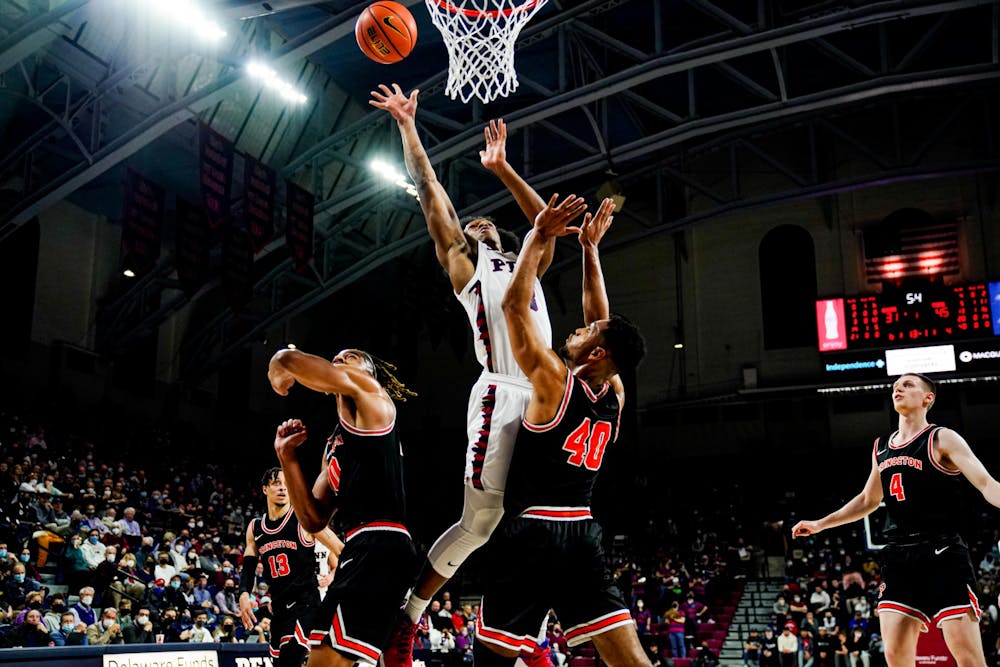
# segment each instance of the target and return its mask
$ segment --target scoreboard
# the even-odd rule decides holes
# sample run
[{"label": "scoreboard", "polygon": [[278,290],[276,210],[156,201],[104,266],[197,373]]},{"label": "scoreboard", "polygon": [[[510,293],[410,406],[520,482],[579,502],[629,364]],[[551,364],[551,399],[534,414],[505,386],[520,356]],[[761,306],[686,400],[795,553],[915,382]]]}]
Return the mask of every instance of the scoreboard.
[{"label": "scoreboard", "polygon": [[931,286],[886,292],[882,294],[817,300],[818,345],[821,352],[839,351],[881,347],[919,345],[939,342],[985,338],[1000,334],[1000,301],[993,298],[1000,295],[1000,282],[950,286]]},{"label": "scoreboard", "polygon": [[887,290],[879,294],[821,299],[816,302],[818,349],[822,353],[825,370],[842,376],[867,375],[896,375],[901,369],[918,372],[973,372],[1000,367],[1000,282],[981,282],[961,285],[928,284]]}]

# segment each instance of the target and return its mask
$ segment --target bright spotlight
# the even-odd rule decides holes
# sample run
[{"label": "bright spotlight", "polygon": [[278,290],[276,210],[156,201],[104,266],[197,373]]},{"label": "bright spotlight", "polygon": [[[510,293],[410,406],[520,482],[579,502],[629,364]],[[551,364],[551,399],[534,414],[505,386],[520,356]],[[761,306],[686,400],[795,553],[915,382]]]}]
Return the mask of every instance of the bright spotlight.
[{"label": "bright spotlight", "polygon": [[290,83],[281,79],[276,71],[269,67],[259,62],[251,61],[246,66],[247,73],[253,78],[258,80],[267,88],[272,90],[287,101],[299,104],[303,104],[309,100],[305,95],[295,89]]},{"label": "bright spotlight", "polygon": [[227,33],[221,26],[204,12],[196,3],[189,0],[173,0],[169,2],[164,2],[157,0],[153,0],[146,3],[156,12],[175,23],[191,30],[201,38],[207,41],[217,42],[226,37]]},{"label": "bright spotlight", "polygon": [[419,196],[416,188],[396,166],[377,158],[370,160],[369,165],[371,169],[377,176],[398,186],[419,201]]},{"label": "bright spotlight", "polygon": [[129,278],[134,278],[136,275],[134,271],[132,269],[128,268],[123,271],[123,273],[124,277]]}]

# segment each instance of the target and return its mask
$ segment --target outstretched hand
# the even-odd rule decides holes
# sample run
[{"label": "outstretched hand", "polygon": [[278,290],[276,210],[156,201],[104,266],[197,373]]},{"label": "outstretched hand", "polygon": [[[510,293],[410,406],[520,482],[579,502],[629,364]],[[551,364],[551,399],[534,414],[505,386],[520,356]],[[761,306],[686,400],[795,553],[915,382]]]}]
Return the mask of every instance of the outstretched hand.
[{"label": "outstretched hand", "polygon": [[583,213],[587,207],[583,198],[575,195],[569,195],[557,205],[559,195],[557,193],[552,195],[545,208],[540,211],[534,220],[534,231],[542,238],[549,238],[580,233],[580,228],[568,226],[571,221]]},{"label": "outstretched hand", "polygon": [[393,83],[391,89],[384,84],[379,84],[380,91],[371,91],[372,99],[368,101],[371,106],[388,111],[396,121],[400,123],[414,119],[417,107],[419,90],[415,88],[407,98],[398,84]]},{"label": "outstretched hand", "polygon": [[580,244],[585,247],[597,247],[606,232],[610,227],[614,219],[615,201],[611,198],[605,198],[600,205],[596,215],[586,214],[582,223],[578,237]]},{"label": "outstretched hand", "polygon": [[307,429],[301,420],[297,419],[290,419],[279,425],[277,429],[274,444],[275,449],[280,458],[282,454],[287,454],[292,452],[307,439],[308,435]]},{"label": "outstretched hand", "polygon": [[819,526],[817,521],[813,521],[801,520],[792,528],[792,537],[794,538],[803,537],[819,533],[822,530]]},{"label": "outstretched hand", "polygon": [[479,152],[482,165],[490,171],[495,171],[504,164],[506,163],[506,150],[505,150],[507,135],[506,126],[502,119],[491,120],[484,130],[486,145],[485,149]]}]

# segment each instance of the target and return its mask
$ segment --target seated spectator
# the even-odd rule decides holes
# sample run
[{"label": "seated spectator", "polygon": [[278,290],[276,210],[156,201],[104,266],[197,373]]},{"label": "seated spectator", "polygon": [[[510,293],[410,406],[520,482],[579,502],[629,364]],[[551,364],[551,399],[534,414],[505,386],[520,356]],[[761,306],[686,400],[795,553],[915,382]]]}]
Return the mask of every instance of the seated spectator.
[{"label": "seated spectator", "polygon": [[14,624],[19,625],[24,622],[28,612],[31,610],[42,610],[43,594],[40,590],[27,593],[21,604],[15,605],[21,608],[15,617]]},{"label": "seated spectator", "polygon": [[90,565],[86,559],[85,554],[82,548],[83,542],[81,535],[73,535],[61,561],[59,567],[63,582],[72,590],[77,590],[83,586],[92,583],[92,573]]},{"label": "seated spectator", "polygon": [[7,579],[3,581],[0,587],[0,604],[7,605],[18,608],[22,605],[25,598],[29,592],[38,591],[41,585],[36,581],[26,577],[26,571],[23,563],[18,562],[13,568],[12,575]]},{"label": "seated spectator", "polygon": [[161,579],[166,582],[171,580],[177,572],[171,561],[169,552],[161,552],[157,554],[157,564],[153,572],[154,579]]},{"label": "seated spectator", "polygon": [[0,541],[0,576],[8,575],[12,570],[17,561],[16,556],[8,551],[7,543],[3,541]]},{"label": "seated spectator", "polygon": [[760,654],[762,645],[759,631],[755,630],[751,630],[747,638],[744,642],[743,651],[743,661],[745,667],[755,666],[759,664],[760,658]]},{"label": "seated spectator", "polygon": [[41,611],[32,608],[26,615],[23,623],[17,625],[9,637],[8,642],[9,646],[29,648],[55,645],[54,640],[47,631],[42,619]]},{"label": "seated spectator", "polygon": [[57,632],[60,628],[62,614],[69,612],[65,602],[65,596],[61,593],[56,592],[50,598],[49,603],[49,607],[43,616],[43,620],[49,633]]},{"label": "seated spectator", "polygon": [[137,567],[136,558],[132,553],[126,553],[118,564],[114,580],[110,586],[112,605],[119,606],[123,593],[136,599],[142,599],[145,594],[148,575]]},{"label": "seated spectator", "polygon": [[123,644],[122,629],[117,619],[118,611],[112,607],[108,607],[103,610],[99,620],[87,628],[88,645],[98,645],[119,644]]},{"label": "seated spectator", "polygon": [[778,639],[775,635],[772,627],[766,627],[764,631],[764,635],[761,641],[762,645],[760,663],[761,667],[779,667],[779,662]]},{"label": "seated spectator", "polygon": [[156,626],[156,633],[164,636],[164,643],[176,643],[186,641],[190,634],[183,629],[179,620],[179,615],[177,610],[172,607],[167,607],[161,614],[158,626]]},{"label": "seated spectator", "polygon": [[777,626],[783,626],[786,619],[789,613],[789,606],[784,595],[779,594],[772,606],[772,610],[775,616]]},{"label": "seated spectator", "polygon": [[167,606],[173,607],[179,611],[187,610],[190,606],[182,588],[182,583],[180,575],[176,574],[170,580],[168,588],[166,588],[163,596],[164,602]]},{"label": "seated spectator", "polygon": [[799,646],[798,639],[792,630],[792,625],[786,625],[777,640],[777,643],[781,667],[795,667],[797,664],[797,658]]},{"label": "seated spectator", "polygon": [[82,623],[77,623],[71,612],[65,612],[60,617],[60,623],[58,629],[50,634],[54,646],[70,646],[83,645],[87,644],[86,626]]},{"label": "seated spectator", "polygon": [[213,641],[224,643],[237,643],[236,632],[236,623],[234,617],[225,617],[215,630]]},{"label": "seated spectator", "polygon": [[123,513],[123,517],[117,523],[125,537],[141,538],[142,534],[141,526],[135,519],[136,510],[132,507],[126,507]]},{"label": "seated spectator", "polygon": [[193,600],[193,606],[206,609],[211,610],[213,605],[213,597],[212,592],[208,586],[209,575],[205,572],[201,572],[191,592]]},{"label": "seated spectator", "polygon": [[869,667],[870,662],[868,649],[869,645],[869,640],[864,630],[857,626],[847,638],[846,645],[850,661],[850,667]]},{"label": "seated spectator", "polygon": [[238,617],[240,615],[239,610],[239,603],[237,598],[235,581],[230,578],[225,580],[224,585],[218,592],[215,597],[215,605],[218,613],[224,616]]},{"label": "seated spectator", "polygon": [[76,622],[85,624],[88,628],[97,621],[96,612],[91,605],[94,599],[94,588],[88,586],[81,589],[79,593],[79,601],[69,609],[73,613]]},{"label": "seated spectator", "polygon": [[833,645],[825,627],[821,625],[818,629],[813,648],[814,661],[815,667],[834,667],[834,660]]},{"label": "seated spectator", "polygon": [[800,626],[800,630],[807,630],[811,636],[815,637],[819,624],[814,613],[811,611],[806,613],[805,617],[804,617]]},{"label": "seated spectator", "polygon": [[818,584],[815,587],[813,592],[810,597],[809,603],[810,609],[814,612],[821,612],[826,610],[830,605],[831,600],[829,595],[823,587],[822,585]]},{"label": "seated spectator", "polygon": [[26,579],[35,581],[40,583],[41,579],[41,575],[39,571],[32,562],[30,548],[24,547],[18,557],[19,562],[23,565],[25,569]]},{"label": "seated spectator", "polygon": [[801,594],[794,594],[789,605],[789,615],[796,625],[800,625],[802,620],[809,609]]},{"label": "seated spectator", "polygon": [[814,655],[814,636],[810,630],[803,628],[799,632],[798,667],[812,666]]},{"label": "seated spectator", "polygon": [[707,641],[703,641],[696,651],[692,664],[696,667],[716,667],[718,664],[718,658],[708,645]]},{"label": "seated spectator", "polygon": [[221,562],[216,555],[212,544],[207,544],[202,547],[199,557],[198,565],[201,570],[212,577],[219,571],[222,566]]},{"label": "seated spectator", "polygon": [[839,631],[839,625],[837,619],[834,615],[832,610],[827,610],[823,615],[821,627],[830,635],[836,635]]},{"label": "seated spectator", "polygon": [[140,607],[134,619],[134,622],[126,626],[123,631],[124,644],[142,644],[155,643],[155,639],[153,629],[153,625],[151,621],[149,608],[145,607]]},{"label": "seated spectator", "polygon": [[268,617],[264,617],[259,620],[257,625],[251,630],[246,639],[246,643],[270,643],[270,635],[271,619]]},{"label": "seated spectator", "polygon": [[102,535],[110,534],[110,528],[97,513],[94,505],[87,505],[85,513],[86,519],[83,523],[92,535],[97,534],[99,542]]},{"label": "seated spectator", "polygon": [[97,566],[94,575],[94,587],[97,592],[97,601],[103,605],[109,588],[116,577],[118,568],[117,561],[117,548],[113,546],[107,546],[105,549],[105,556],[104,561]]},{"label": "seated spectator", "polygon": [[81,546],[84,557],[91,571],[95,570],[99,565],[105,561],[106,551],[106,547],[101,541],[100,533],[97,528],[92,528],[89,532],[88,541]]}]

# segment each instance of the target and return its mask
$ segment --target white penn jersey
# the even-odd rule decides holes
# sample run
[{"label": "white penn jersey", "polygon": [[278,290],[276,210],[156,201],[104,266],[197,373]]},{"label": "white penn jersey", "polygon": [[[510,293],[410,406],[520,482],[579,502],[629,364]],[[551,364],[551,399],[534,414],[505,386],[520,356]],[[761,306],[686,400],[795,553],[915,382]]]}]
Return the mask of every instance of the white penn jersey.
[{"label": "white penn jersey", "polygon": [[[478,256],[474,275],[461,292],[455,294],[466,310],[472,328],[477,358],[486,372],[521,378],[526,378],[514,358],[501,303],[511,279],[516,261],[479,242],[478,247]],[[544,295],[540,282],[536,277],[531,305],[532,319],[540,334],[546,347],[551,347],[551,327]]]}]

